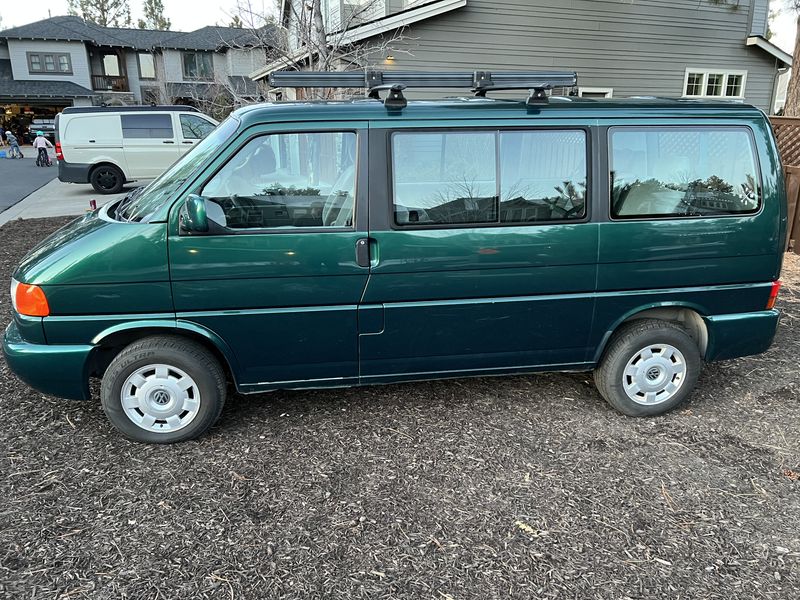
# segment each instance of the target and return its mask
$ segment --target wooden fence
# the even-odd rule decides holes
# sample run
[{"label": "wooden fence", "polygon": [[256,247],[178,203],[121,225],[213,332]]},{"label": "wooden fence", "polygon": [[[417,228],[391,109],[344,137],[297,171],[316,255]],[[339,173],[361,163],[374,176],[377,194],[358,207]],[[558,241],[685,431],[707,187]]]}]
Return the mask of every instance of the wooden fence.
[{"label": "wooden fence", "polygon": [[788,221],[789,233],[787,243],[787,250],[800,254],[800,118],[786,117],[770,117],[772,126],[776,136],[786,177],[788,208]]}]

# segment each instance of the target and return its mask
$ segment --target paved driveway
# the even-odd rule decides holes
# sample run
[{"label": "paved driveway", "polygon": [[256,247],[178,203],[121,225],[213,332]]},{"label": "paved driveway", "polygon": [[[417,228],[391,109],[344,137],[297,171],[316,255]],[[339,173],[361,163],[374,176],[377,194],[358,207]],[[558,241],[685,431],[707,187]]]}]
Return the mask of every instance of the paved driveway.
[{"label": "paved driveway", "polygon": [[0,159],[0,213],[12,206],[59,175],[55,164],[49,168],[35,167],[35,153],[31,147],[24,147],[23,152],[26,157],[22,160]]}]

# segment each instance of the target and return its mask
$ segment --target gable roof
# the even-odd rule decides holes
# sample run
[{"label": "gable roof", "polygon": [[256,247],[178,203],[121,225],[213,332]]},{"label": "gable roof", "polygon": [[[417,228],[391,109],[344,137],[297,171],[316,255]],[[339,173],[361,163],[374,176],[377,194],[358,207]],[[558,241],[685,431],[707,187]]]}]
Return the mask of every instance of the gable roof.
[{"label": "gable roof", "polygon": [[186,50],[222,50],[228,47],[246,47],[258,44],[261,39],[277,39],[275,28],[270,25],[257,35],[249,29],[214,26],[209,26],[190,32],[183,32],[129,28],[104,27],[88,22],[77,16],[57,16],[21,26],[0,31],[0,39],[75,41],[89,43],[98,46],[124,47],[140,50],[149,50],[163,48]]}]

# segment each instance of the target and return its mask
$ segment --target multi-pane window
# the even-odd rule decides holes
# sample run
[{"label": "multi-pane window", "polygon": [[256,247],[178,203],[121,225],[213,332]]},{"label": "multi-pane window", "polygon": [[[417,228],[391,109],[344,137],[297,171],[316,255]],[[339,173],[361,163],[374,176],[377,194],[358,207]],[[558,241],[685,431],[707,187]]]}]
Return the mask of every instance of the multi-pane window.
[{"label": "multi-pane window", "polygon": [[315,132],[266,135],[252,139],[233,156],[203,187],[201,194],[208,201],[209,217],[222,225],[232,229],[348,228],[352,228],[355,204],[356,134],[351,132]]},{"label": "multi-pane window", "polygon": [[696,217],[743,214],[758,211],[760,195],[759,177],[752,139],[748,129],[741,127],[686,127],[614,128],[610,138],[611,149],[610,164],[612,180],[611,199],[611,215],[617,219]]},{"label": "multi-pane window", "polygon": [[209,80],[213,79],[213,63],[211,53],[205,52],[184,52],[182,56],[183,69],[184,79],[190,79]]},{"label": "multi-pane window", "polygon": [[684,88],[684,97],[697,98],[709,97],[720,98],[733,98],[740,99],[745,97],[746,71],[710,71],[691,69],[687,69]]},{"label": "multi-pane window", "polygon": [[708,74],[707,78],[706,93],[707,96],[719,96],[722,94],[724,75],[722,74]]},{"label": "multi-pane window", "polygon": [[397,132],[392,137],[392,162],[395,223],[400,226],[435,226],[539,223],[583,218],[586,213],[586,190],[587,178],[586,137],[582,130],[529,130],[525,131],[444,132]]},{"label": "multi-pane window", "polygon": [[71,58],[69,53],[38,53],[28,52],[27,57],[29,73],[33,74],[38,73],[46,73],[67,75],[72,74]]}]

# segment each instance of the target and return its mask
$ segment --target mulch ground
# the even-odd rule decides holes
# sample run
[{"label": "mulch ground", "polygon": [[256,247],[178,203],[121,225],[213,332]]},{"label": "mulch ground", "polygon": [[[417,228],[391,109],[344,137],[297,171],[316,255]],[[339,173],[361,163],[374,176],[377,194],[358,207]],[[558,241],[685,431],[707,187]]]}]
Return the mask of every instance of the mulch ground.
[{"label": "mulch ground", "polygon": [[[287,392],[231,398],[218,425],[201,440],[168,447],[141,446],[122,439],[107,423],[98,402],[74,402],[42,396],[18,382],[0,359],[0,598],[176,599],[301,598],[428,598],[437,600],[531,598],[607,599],[800,598],[800,260],[788,257],[779,306],[785,313],[774,348],[763,355],[708,366],[691,401],[676,412],[651,420],[619,416],[600,399],[587,374],[557,374],[420,383],[346,390]],[[64,220],[15,221],[0,229],[0,282],[6,281],[25,251]],[[8,321],[8,295],[2,293],[0,321]]]}]

